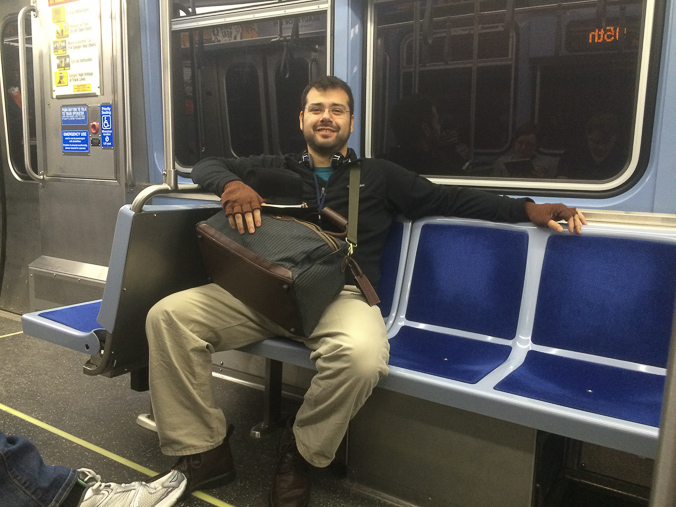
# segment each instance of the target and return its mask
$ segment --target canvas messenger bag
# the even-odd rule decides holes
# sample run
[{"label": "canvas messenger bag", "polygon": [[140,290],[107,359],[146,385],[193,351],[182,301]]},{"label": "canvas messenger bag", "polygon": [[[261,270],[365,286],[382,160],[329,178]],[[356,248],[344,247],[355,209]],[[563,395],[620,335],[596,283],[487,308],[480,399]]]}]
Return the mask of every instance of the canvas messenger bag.
[{"label": "canvas messenger bag", "polygon": [[230,226],[226,215],[221,211],[197,226],[200,249],[207,273],[211,279],[240,300],[293,334],[308,337],[315,328],[327,306],[341,291],[345,284],[345,269],[350,268],[359,287],[370,305],[378,304],[379,300],[374,290],[352,257],[353,247],[357,244],[356,239],[360,173],[359,163],[350,167],[349,221],[326,207],[322,212],[322,219],[326,218],[345,229],[343,234],[326,232],[315,224],[287,216],[262,213],[262,226],[253,233],[241,234]]}]

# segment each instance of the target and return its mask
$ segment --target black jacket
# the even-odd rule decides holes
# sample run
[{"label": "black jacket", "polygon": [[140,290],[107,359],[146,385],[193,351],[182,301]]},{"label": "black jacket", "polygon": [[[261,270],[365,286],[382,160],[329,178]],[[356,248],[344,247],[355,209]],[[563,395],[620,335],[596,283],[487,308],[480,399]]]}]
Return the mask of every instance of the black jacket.
[{"label": "black jacket", "polygon": [[[412,220],[428,216],[439,215],[481,219],[503,222],[516,222],[529,221],[524,206],[529,199],[514,199],[464,187],[437,185],[415,173],[383,159],[361,159],[361,180],[357,246],[354,257],[373,285],[377,287],[380,275],[379,265],[382,248],[393,219],[400,214]],[[317,222],[317,191],[313,170],[303,162],[303,154],[280,156],[254,156],[239,159],[207,158],[197,162],[192,171],[192,180],[203,188],[220,196],[226,183],[235,180],[242,180],[268,201],[280,196],[288,201],[300,199],[308,204],[305,219]],[[351,149],[347,159],[335,169],[328,182],[319,179],[326,196],[324,205],[346,217],[348,213],[348,186],[350,165],[358,161]]]}]

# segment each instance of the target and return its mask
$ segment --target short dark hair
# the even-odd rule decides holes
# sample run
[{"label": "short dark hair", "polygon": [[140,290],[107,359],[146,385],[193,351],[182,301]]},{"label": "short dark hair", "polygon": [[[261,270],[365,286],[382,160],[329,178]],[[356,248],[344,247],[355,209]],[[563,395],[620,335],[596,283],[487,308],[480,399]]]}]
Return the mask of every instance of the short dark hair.
[{"label": "short dark hair", "polygon": [[535,135],[537,139],[539,136],[539,128],[536,124],[528,122],[517,127],[514,136],[515,140],[522,136],[531,135]]},{"label": "short dark hair", "polygon": [[351,114],[354,114],[354,100],[351,88],[346,82],[334,76],[322,76],[310,82],[305,88],[301,97],[301,110],[305,109],[308,94],[311,89],[314,88],[321,92],[338,89],[342,90],[348,95],[348,106]]}]

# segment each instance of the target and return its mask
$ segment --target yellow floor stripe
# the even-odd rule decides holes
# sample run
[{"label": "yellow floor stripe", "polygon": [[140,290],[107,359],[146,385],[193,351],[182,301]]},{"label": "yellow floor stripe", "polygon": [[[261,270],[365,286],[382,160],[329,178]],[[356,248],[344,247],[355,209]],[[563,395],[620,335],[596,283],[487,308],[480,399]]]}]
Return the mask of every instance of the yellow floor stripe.
[{"label": "yellow floor stripe", "polygon": [[20,331],[17,331],[19,332],[16,332],[8,334],[1,336],[0,335],[0,339],[3,338],[9,337],[21,334],[24,332]]},{"label": "yellow floor stripe", "polygon": [[[0,403],[0,409],[10,414],[15,416],[64,438],[126,466],[149,476],[157,475],[157,472],[138,464],[77,437],[5,405]],[[233,507],[232,505],[204,493],[200,492],[194,492],[193,496],[219,507]]]}]

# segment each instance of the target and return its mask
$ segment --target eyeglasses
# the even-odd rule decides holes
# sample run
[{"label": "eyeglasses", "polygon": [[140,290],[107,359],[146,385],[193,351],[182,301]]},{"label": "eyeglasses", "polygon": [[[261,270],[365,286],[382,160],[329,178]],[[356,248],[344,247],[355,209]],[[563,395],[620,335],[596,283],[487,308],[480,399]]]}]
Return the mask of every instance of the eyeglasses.
[{"label": "eyeglasses", "polygon": [[323,115],[327,111],[331,116],[336,117],[340,117],[345,115],[349,115],[349,109],[343,106],[337,105],[332,105],[327,108],[321,105],[311,104],[306,109],[309,114],[318,115]]}]

